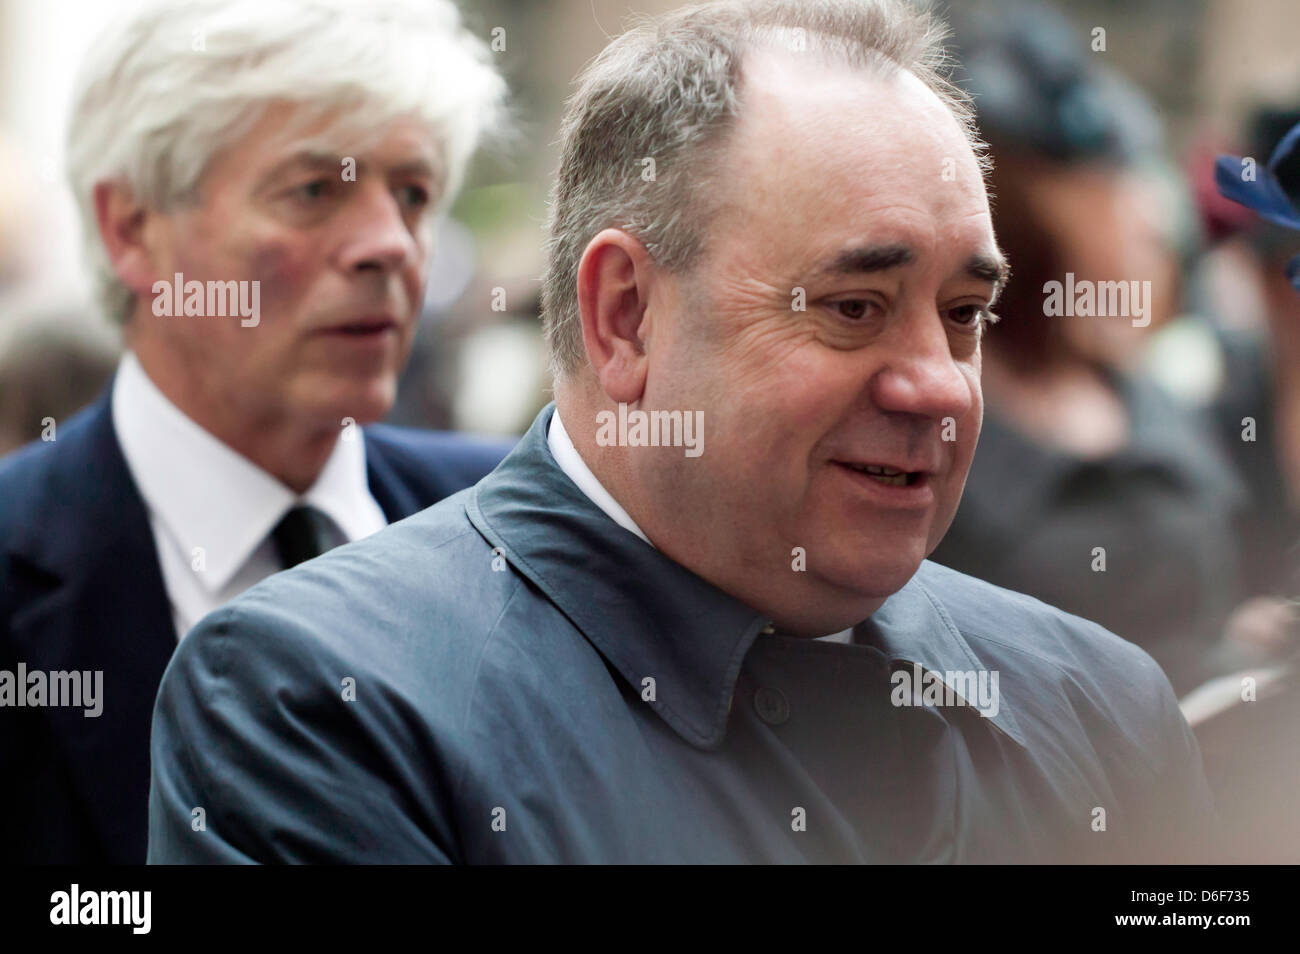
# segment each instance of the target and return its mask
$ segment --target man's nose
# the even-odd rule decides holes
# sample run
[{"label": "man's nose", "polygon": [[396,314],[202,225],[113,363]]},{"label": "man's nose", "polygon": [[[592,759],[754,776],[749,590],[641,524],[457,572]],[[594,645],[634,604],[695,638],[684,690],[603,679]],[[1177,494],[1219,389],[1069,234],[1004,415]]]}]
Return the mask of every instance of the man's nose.
[{"label": "man's nose", "polygon": [[374,272],[386,274],[402,269],[414,261],[419,253],[417,242],[396,198],[385,187],[375,186],[362,186],[360,193],[355,196],[348,213],[340,224],[346,230],[341,263],[342,267],[349,272]]},{"label": "man's nose", "polygon": [[891,338],[883,367],[878,369],[871,382],[871,395],[877,407],[884,411],[915,415],[937,421],[947,417],[958,419],[970,411],[975,400],[971,381],[953,356],[950,341],[941,316],[932,312],[923,320],[906,322]]}]

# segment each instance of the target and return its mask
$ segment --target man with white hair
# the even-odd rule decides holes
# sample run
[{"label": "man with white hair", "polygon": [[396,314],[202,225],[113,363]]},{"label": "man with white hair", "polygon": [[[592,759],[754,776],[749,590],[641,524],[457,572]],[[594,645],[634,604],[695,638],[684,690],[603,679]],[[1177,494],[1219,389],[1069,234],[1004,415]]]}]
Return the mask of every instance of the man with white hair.
[{"label": "man with white hair", "polygon": [[[203,0],[152,5],[97,40],[81,71],[68,137],[69,178],[82,214],[99,304],[122,328],[127,351],[108,392],[88,411],[0,464],[0,843],[7,859],[37,862],[141,862],[145,859],[150,714],[163,671],[179,640],[202,616],[271,574],[385,527],[473,483],[497,464],[506,447],[449,435],[370,425],[388,414],[420,313],[436,215],[452,200],[472,152],[500,118],[505,89],[484,44],[465,30],[449,0]],[[103,681],[97,710],[53,705],[38,688],[51,673],[70,671]]]},{"label": "man with white hair", "polygon": [[543,310],[556,367],[556,399],[492,475],[413,519],[254,588],[204,621],[181,646],[160,688],[154,723],[149,861],[624,862],[967,862],[1163,860],[1192,855],[1213,818],[1195,741],[1160,670],[1145,652],[1084,620],[924,561],[952,522],[981,425],[980,338],[1007,269],[995,241],[969,103],[945,80],[934,21],[895,0],[759,0],[702,4],[641,24],[614,40],[584,73],[564,119]]}]

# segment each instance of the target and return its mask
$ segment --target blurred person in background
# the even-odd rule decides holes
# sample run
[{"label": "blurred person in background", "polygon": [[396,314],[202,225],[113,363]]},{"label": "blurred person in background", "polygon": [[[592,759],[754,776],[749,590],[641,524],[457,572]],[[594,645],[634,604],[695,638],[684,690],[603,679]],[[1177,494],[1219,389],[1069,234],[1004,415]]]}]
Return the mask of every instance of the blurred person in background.
[{"label": "blurred person in background", "polygon": [[[1212,163],[1204,155],[1191,172],[1198,187],[1198,203],[1212,251],[1205,258],[1225,259],[1237,285],[1207,279],[1200,284],[1204,310],[1216,321],[1210,322],[1223,371],[1206,404],[1215,418],[1225,446],[1249,491],[1251,506],[1242,523],[1247,578],[1253,591],[1275,599],[1300,597],[1300,413],[1300,290],[1288,277],[1288,265],[1300,249],[1298,231],[1262,218],[1251,206],[1233,203],[1215,188]],[[1300,220],[1300,149],[1293,148],[1270,170],[1264,165],[1287,134],[1300,123],[1300,103],[1269,102],[1251,108],[1245,120],[1241,152],[1255,159],[1256,167],[1250,190],[1272,177],[1289,200],[1294,223]],[[1229,164],[1239,171],[1240,163],[1234,156]],[[1253,426],[1243,439],[1243,427],[1251,422]]]},{"label": "blurred person in background", "polygon": [[483,133],[495,127],[506,89],[482,43],[463,29],[450,2],[302,0],[152,4],[99,39],[83,64],[68,133],[69,170],[102,312],[121,326],[127,350],[112,383],[91,409],[57,428],[56,439],[38,442],[0,461],[0,670],[13,674],[79,673],[94,702],[68,707],[35,697],[0,709],[0,839],[12,861],[139,863],[145,859],[150,717],[160,678],[180,638],[204,615],[268,575],[381,529],[475,482],[499,461],[507,447],[450,435],[370,425],[390,411],[425,286],[435,215],[449,202]]},{"label": "blurred person in background", "polygon": [[1240,155],[1200,156],[1193,168],[1203,219],[1214,245],[1205,257],[1203,289],[1212,352],[1222,370],[1206,404],[1217,420],[1226,446],[1250,492],[1250,504],[1241,523],[1247,579],[1255,594],[1231,622],[1238,642],[1250,643],[1258,661],[1251,669],[1203,688],[1183,704],[1194,723],[1224,827],[1224,861],[1239,863],[1294,863],[1300,860],[1300,822],[1296,809],[1300,778],[1300,679],[1295,638],[1300,597],[1300,257],[1300,148],[1300,110],[1271,99],[1249,111]]},{"label": "blurred person in background", "polygon": [[[933,559],[1011,589],[1025,592],[1097,622],[1150,651],[1180,694],[1257,658],[1248,640],[1236,639],[1232,618],[1252,589],[1243,572],[1240,523],[1249,504],[1246,489],[1220,442],[1214,420],[1178,402],[1144,372],[1141,361],[1148,338],[1175,314],[1180,300],[1180,257],[1169,227],[1171,217],[1140,163],[1158,156],[1160,133],[1157,117],[1136,89],[1088,60],[1087,36],[1044,8],[1020,8],[1001,20],[964,24],[961,35],[967,78],[995,163],[992,185],[996,226],[1014,273],[997,309],[1003,319],[986,341],[983,378],[988,401],[983,433],[959,514]],[[1123,282],[1150,289],[1142,307],[1117,316],[1048,314],[1048,284]]]},{"label": "blurred person in background", "polygon": [[41,309],[22,316],[0,305],[0,443],[0,456],[34,440],[57,440],[57,424],[92,402],[113,375],[119,352],[101,324],[91,325],[84,315],[69,309]]},{"label": "blurred person in background", "polygon": [[94,400],[111,377],[119,352],[114,335],[101,320],[90,317],[65,289],[50,290],[37,250],[50,238],[42,228],[37,177],[20,152],[0,139],[0,217],[0,456],[44,435],[47,441],[57,434],[51,423],[64,420]]}]

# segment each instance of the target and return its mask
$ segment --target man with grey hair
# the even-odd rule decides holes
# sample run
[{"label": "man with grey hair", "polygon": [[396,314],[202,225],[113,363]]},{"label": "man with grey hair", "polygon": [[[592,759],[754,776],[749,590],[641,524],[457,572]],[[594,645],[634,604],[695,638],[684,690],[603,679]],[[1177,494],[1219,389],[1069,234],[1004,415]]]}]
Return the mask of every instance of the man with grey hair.
[{"label": "man with grey hair", "polygon": [[[387,415],[421,309],[436,217],[450,203],[478,141],[496,125],[506,91],[483,42],[466,31],[449,0],[202,0],[153,4],[100,37],[83,65],[69,127],[68,164],[102,312],[120,323],[127,350],[110,388],[92,408],[0,463],[0,842],[16,861],[141,863],[145,861],[150,721],[157,686],[179,639],[203,616],[251,585],[341,543],[360,539],[475,482],[499,462],[507,447],[453,436],[370,425]],[[53,707],[36,688],[45,672],[101,673],[101,712]]]},{"label": "man with grey hair", "polygon": [[582,75],[564,121],[545,290],[545,321],[556,369],[555,401],[493,475],[411,520],[257,587],[204,621],[180,649],[162,685],[155,714],[150,861],[770,862],[787,861],[1166,861],[1195,854],[1213,816],[1195,742],[1161,671],[1145,653],[1090,623],[924,561],[952,520],[980,430],[980,339],[1007,269],[995,242],[969,105],[944,77],[938,25],[897,0],[764,0],[694,6],[638,25],[612,42]]}]

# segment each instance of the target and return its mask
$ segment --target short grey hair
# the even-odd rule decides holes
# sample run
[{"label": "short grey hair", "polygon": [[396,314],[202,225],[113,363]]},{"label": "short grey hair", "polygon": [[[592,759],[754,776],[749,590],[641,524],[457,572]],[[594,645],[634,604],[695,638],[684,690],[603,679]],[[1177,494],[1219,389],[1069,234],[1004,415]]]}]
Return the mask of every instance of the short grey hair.
[{"label": "short grey hair", "polygon": [[[945,23],[902,0],[726,0],[683,8],[658,18],[642,19],[608,45],[581,73],[562,120],[560,165],[550,201],[546,269],[542,285],[542,314],[553,374],[558,380],[586,365],[576,286],[578,264],[589,241],[604,228],[620,228],[638,237],[659,265],[677,273],[688,268],[701,255],[716,171],[712,165],[738,115],[744,56],[758,47],[802,48],[861,69],[903,70],[912,73],[939,97],[962,127],[985,177],[989,171],[987,148],[976,131],[974,109],[968,95],[948,79],[952,63],[943,45],[949,33]],[[643,176],[649,160],[653,160],[653,177]]]},{"label": "short grey hair", "polygon": [[81,216],[86,254],[93,271],[96,301],[116,321],[125,321],[134,306],[133,294],[116,278],[97,229],[93,196],[96,183],[114,181],[126,185],[137,200],[162,210],[193,194],[212,156],[250,129],[270,105],[284,103],[306,106],[305,116],[321,118],[341,106],[347,111],[340,123],[360,132],[374,132],[398,117],[415,116],[433,130],[441,151],[442,205],[449,203],[483,134],[498,132],[504,123],[506,84],[494,67],[486,43],[463,28],[457,8],[448,0],[156,0],[97,40],[79,71],[67,135],[68,177]]}]

